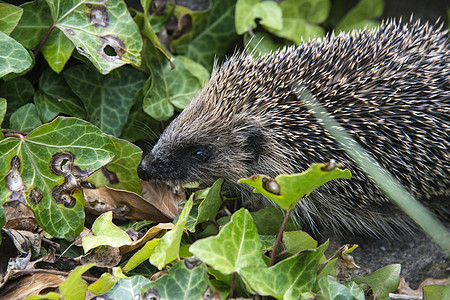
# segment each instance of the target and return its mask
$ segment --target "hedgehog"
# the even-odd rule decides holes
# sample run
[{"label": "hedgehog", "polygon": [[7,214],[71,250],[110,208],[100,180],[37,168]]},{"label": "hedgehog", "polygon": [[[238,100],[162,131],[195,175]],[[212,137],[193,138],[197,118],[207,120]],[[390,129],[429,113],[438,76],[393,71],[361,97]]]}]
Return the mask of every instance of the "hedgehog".
[{"label": "hedgehog", "polygon": [[238,53],[227,59],[222,66],[214,68],[210,80],[181,113],[167,127],[152,150],[144,157],[138,168],[138,174],[142,180],[156,180],[178,185],[197,183],[207,187],[220,177],[224,178],[224,189],[244,197],[251,193],[249,187],[237,183],[238,179],[258,174],[273,176],[303,172],[313,162],[326,162],[333,159],[350,169],[353,175],[350,180],[336,180],[328,183],[301,200],[295,209],[299,220],[313,228],[328,228],[338,233],[367,234],[375,236],[394,236],[411,230],[412,222],[395,207],[363,171],[339,146],[335,140],[298,98],[292,87],[303,85],[356,141],[420,201],[445,220],[449,220],[450,173],[450,48],[446,31],[436,24],[386,20],[378,28],[355,30],[350,33],[330,34],[321,39],[316,38],[297,47],[289,46],[269,55],[254,58],[251,54]]}]

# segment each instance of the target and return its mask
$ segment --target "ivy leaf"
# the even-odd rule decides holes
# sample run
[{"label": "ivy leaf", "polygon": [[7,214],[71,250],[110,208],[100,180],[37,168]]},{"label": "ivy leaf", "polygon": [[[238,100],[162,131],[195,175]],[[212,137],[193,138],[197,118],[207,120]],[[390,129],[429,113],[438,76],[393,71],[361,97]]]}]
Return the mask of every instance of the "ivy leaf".
[{"label": "ivy leaf", "polygon": [[11,37],[13,38],[23,45],[26,49],[34,49],[41,41],[52,23],[52,20],[49,8],[44,1],[33,1],[22,4],[20,7],[23,9],[23,15],[13,32],[11,33]]},{"label": "ivy leaf", "polygon": [[96,264],[87,264],[89,265],[84,265],[76,267],[68,276],[65,282],[61,283],[59,287],[59,290],[64,299],[71,300],[85,299],[87,289],[87,285],[81,277],[85,272]]},{"label": "ivy leaf", "polygon": [[42,74],[39,81],[39,85],[40,91],[37,91],[34,95],[34,101],[40,117],[43,122],[48,122],[54,119],[57,115],[62,113],[67,115],[84,119],[87,115],[82,102],[72,91],[64,79],[63,75],[58,75],[50,69],[46,69]]},{"label": "ivy leaf", "polygon": [[247,31],[251,28],[256,28],[257,24],[256,25],[255,19],[259,19],[261,24],[266,28],[270,28],[276,30],[282,30],[282,13],[281,9],[277,3],[273,1],[260,2],[260,0],[238,0],[236,5],[235,22],[236,26],[236,30],[238,34],[242,34]]},{"label": "ivy leaf", "polygon": [[110,139],[94,126],[80,119],[59,117],[52,122],[41,126],[27,136],[20,139],[10,137],[0,141],[0,198],[0,204],[10,200],[18,200],[27,204],[33,209],[37,222],[52,236],[73,240],[82,230],[84,223],[84,200],[79,183],[96,170],[110,161],[113,156],[113,145]]},{"label": "ivy leaf", "polygon": [[93,293],[97,295],[103,294],[110,290],[118,280],[122,278],[126,278],[126,276],[122,274],[122,269],[119,267],[114,267],[112,270],[112,274],[106,272],[101,275],[99,279],[95,282],[88,286],[88,290]]},{"label": "ivy leaf", "polygon": [[206,11],[194,12],[186,8],[179,6],[175,7],[175,13],[176,17],[185,19],[187,23],[193,24],[190,30],[189,30],[179,38],[172,41],[172,45],[176,53],[180,53],[201,64],[211,71],[215,59],[222,56],[231,45],[237,37],[235,30],[234,22],[235,0],[210,0],[210,6]]},{"label": "ivy leaf", "polygon": [[142,158],[142,151],[135,145],[127,141],[111,136],[110,137],[115,147],[114,154],[114,158],[111,162],[104,166],[89,177],[87,181],[93,181],[96,187],[98,188],[105,185],[116,189],[120,189],[134,192],[140,194],[142,190],[142,185],[136,171],[139,164]]},{"label": "ivy leaf", "polygon": [[[151,4],[151,0],[141,0],[141,5],[144,9],[143,16],[142,32],[152,44],[158,50],[170,61],[173,60],[163,47],[158,37],[152,27],[150,23],[151,16],[150,15],[149,8]],[[164,3],[160,3],[160,5],[164,5],[166,9],[167,16],[161,15],[160,14],[160,18],[168,20],[173,13],[174,8],[176,4],[173,2],[166,2]],[[173,69],[173,64],[172,67]]]},{"label": "ivy leaf", "polygon": [[253,267],[243,268],[240,273],[246,282],[256,291],[262,295],[271,295],[285,299],[298,299],[298,295],[303,292],[311,291],[316,281],[317,270],[320,260],[328,246],[328,241],[315,250],[310,250],[302,252],[290,258],[284,260],[269,268],[265,267]]},{"label": "ivy leaf", "polygon": [[195,258],[189,258],[175,264],[170,270],[168,275],[165,275],[150,283],[142,288],[142,293],[145,299],[152,299],[152,297],[163,300],[180,299],[205,299],[203,296],[208,288],[208,275],[206,267],[202,262]]},{"label": "ivy leaf", "polygon": [[423,299],[429,300],[433,300],[450,299],[450,286],[436,285],[429,285],[431,286],[427,286],[423,287]]},{"label": "ivy leaf", "polygon": [[354,29],[361,29],[367,26],[370,27],[374,27],[378,26],[379,22],[372,20],[379,17],[382,15],[384,7],[384,0],[360,0],[358,4],[347,13],[335,27],[336,32],[343,31],[348,31]]},{"label": "ivy leaf", "polygon": [[286,38],[293,41],[297,44],[299,44],[304,40],[317,36],[323,36],[326,31],[317,24],[319,24],[325,21],[329,13],[331,5],[329,0],[285,0],[279,4],[282,10],[283,22],[282,30],[271,29],[273,28],[267,28],[268,31],[280,37]]},{"label": "ivy leaf", "polygon": [[[140,100],[136,101],[134,107],[131,112],[129,116],[128,120],[124,128],[120,137],[129,141],[134,142],[138,140],[156,140],[159,135],[161,123],[152,118],[149,117],[147,113],[144,112],[142,105],[143,100],[141,96]],[[135,99],[139,99],[139,95],[136,95]]]},{"label": "ivy leaf", "polygon": [[[285,212],[278,207],[274,206],[268,206],[251,213],[254,223],[257,228],[260,235],[277,235],[282,224]],[[293,218],[289,218],[284,231],[291,231],[298,230],[299,226]],[[221,218],[218,224],[222,224]]]},{"label": "ivy leaf", "polygon": [[1,204],[0,209],[0,228],[3,228],[5,226],[6,222],[6,215],[4,209],[4,208]]},{"label": "ivy leaf", "polygon": [[121,68],[108,75],[104,76],[92,70],[86,65],[77,65],[64,72],[64,77],[67,82],[75,94],[82,100],[87,111],[87,120],[93,124],[98,126],[101,130],[115,136],[119,136],[128,118],[128,114],[134,101],[134,97],[139,88],[143,85],[146,78],[145,74],[137,70],[129,68]]},{"label": "ivy leaf", "polygon": [[149,241],[131,257],[123,268],[123,272],[127,273],[135,268],[142,263],[150,258],[153,251],[159,241],[159,239],[153,239]]},{"label": "ivy leaf", "polygon": [[372,274],[365,276],[358,276],[351,279],[356,283],[359,284],[363,283],[369,285],[372,289],[374,298],[379,299],[389,299],[389,293],[394,292],[398,287],[400,280],[401,264],[393,264],[385,267],[372,273]]},{"label": "ivy leaf", "polygon": [[244,36],[244,43],[246,46],[246,52],[251,54],[255,57],[258,57],[270,54],[290,44],[288,40],[283,43],[277,43],[272,39],[273,35],[267,34],[268,33],[255,32],[253,36],[247,33]]},{"label": "ivy leaf", "polygon": [[307,249],[313,249],[317,247],[317,241],[312,238],[309,234],[303,231],[287,231],[283,233],[282,240],[285,247],[287,253],[294,254]]},{"label": "ivy leaf", "polygon": [[99,70],[102,74],[106,74],[116,68],[128,63],[138,65],[140,65],[140,53],[142,49],[142,40],[137,26],[132,19],[123,0],[119,0],[113,1],[109,0],[96,3],[90,1],[68,0],[64,1],[46,0],[50,8],[53,21],[53,26],[60,30],[70,39],[77,49],[79,53],[87,57]]},{"label": "ivy leaf", "polygon": [[56,31],[52,31],[42,49],[42,53],[49,65],[53,71],[59,74],[63,69],[69,59],[70,58],[75,47],[71,41],[60,31]]},{"label": "ivy leaf", "polygon": [[[352,282],[341,284],[327,277],[324,277],[319,280],[320,285],[322,294],[326,299],[335,300],[343,299],[356,300],[364,300],[365,298],[364,292],[356,283]],[[380,299],[377,296],[376,299]]]},{"label": "ivy leaf", "polygon": [[126,232],[121,229],[112,223],[112,212],[110,211],[99,216],[94,222],[92,226],[92,231],[94,235],[85,235],[82,239],[83,248],[86,254],[90,249],[103,245],[107,245],[113,247],[119,247],[125,245],[129,245],[132,243],[131,239]]},{"label": "ivy leaf", "polygon": [[4,33],[0,31],[0,78],[10,73],[20,73],[24,71],[31,66],[32,60],[31,56],[25,48],[19,43],[15,40]]},{"label": "ivy leaf", "polygon": [[222,228],[218,235],[197,241],[190,246],[189,251],[213,268],[224,274],[231,274],[235,272],[240,272],[241,269],[250,266],[265,266],[264,262],[261,255],[261,242],[256,228],[248,211],[244,209],[239,209],[233,216],[230,222]]},{"label": "ivy leaf", "polygon": [[209,76],[208,71],[199,64],[183,56],[178,56],[173,58],[172,63],[176,66],[176,70],[172,70],[169,62],[151,45],[147,44],[144,58],[148,67],[151,72],[151,84],[144,97],[143,108],[145,112],[155,119],[160,121],[169,119],[174,113],[174,107],[180,110],[184,108],[201,88],[204,82],[206,82]]},{"label": "ivy leaf", "polygon": [[124,278],[119,279],[115,285],[105,294],[103,295],[105,299],[135,299],[137,295],[141,295],[141,291],[142,287],[149,283],[151,281],[143,276],[137,275],[136,276]]},{"label": "ivy leaf", "polygon": [[17,25],[23,13],[23,9],[14,5],[4,3],[0,3],[0,31],[8,35],[12,32]]},{"label": "ivy leaf", "polygon": [[195,225],[208,221],[214,220],[222,204],[221,194],[221,188],[224,180],[220,177],[211,187],[204,190],[205,195],[202,201],[199,205],[195,215],[188,219],[186,224],[186,228],[191,232],[195,232]]},{"label": "ivy leaf", "polygon": [[342,170],[338,168],[334,168],[330,171],[326,170],[328,164],[313,163],[308,170],[298,174],[288,175],[280,175],[273,179],[264,175],[255,175],[249,178],[241,179],[240,178],[239,183],[245,183],[253,187],[255,192],[262,194],[279,205],[285,210],[290,210],[294,208],[300,199],[306,196],[319,187],[331,180],[342,178],[348,179],[352,176],[348,169]]},{"label": "ivy leaf", "polygon": [[181,239],[189,213],[193,205],[193,199],[192,195],[191,197],[186,203],[182,211],[179,216],[178,221],[173,229],[165,234],[153,250],[152,254],[150,258],[150,263],[157,267],[160,271],[166,264],[172,261],[178,257],[179,253]]},{"label": "ivy leaf", "polygon": [[11,80],[4,82],[0,87],[0,96],[6,98],[8,103],[8,108],[3,125],[4,125],[4,128],[8,128],[9,124],[9,119],[12,113],[16,111],[20,107],[27,103],[31,102],[34,91],[33,85],[29,81],[22,77],[18,77]]},{"label": "ivy leaf", "polygon": [[38,112],[35,105],[31,103],[29,103],[19,108],[11,115],[10,120],[10,128],[16,130],[21,131],[28,132],[43,124],[42,123],[39,118]]},{"label": "ivy leaf", "polygon": [[[0,126],[4,119],[4,117],[6,113],[7,107],[7,103],[6,99],[2,98],[0,98]],[[4,137],[1,131],[0,132],[0,140],[4,138]],[[1,125],[0,127],[1,130]]]}]

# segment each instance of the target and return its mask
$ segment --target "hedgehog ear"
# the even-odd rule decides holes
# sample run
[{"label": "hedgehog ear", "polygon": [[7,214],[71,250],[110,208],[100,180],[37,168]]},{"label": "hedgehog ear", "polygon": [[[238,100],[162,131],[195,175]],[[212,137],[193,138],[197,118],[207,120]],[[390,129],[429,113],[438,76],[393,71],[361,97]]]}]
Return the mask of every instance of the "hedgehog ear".
[{"label": "hedgehog ear", "polygon": [[244,148],[247,153],[251,153],[253,157],[256,157],[262,154],[264,145],[264,136],[261,128],[253,126],[248,126],[243,132],[243,137],[245,141]]}]

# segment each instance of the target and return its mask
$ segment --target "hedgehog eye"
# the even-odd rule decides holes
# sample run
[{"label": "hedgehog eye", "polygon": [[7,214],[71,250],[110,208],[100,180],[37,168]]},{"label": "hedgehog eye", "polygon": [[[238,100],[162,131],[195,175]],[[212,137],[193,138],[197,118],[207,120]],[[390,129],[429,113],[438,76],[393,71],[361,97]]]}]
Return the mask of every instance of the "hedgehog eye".
[{"label": "hedgehog eye", "polygon": [[207,151],[202,149],[197,149],[192,153],[192,157],[196,160],[200,162],[202,162],[206,161],[209,157],[209,155]]}]

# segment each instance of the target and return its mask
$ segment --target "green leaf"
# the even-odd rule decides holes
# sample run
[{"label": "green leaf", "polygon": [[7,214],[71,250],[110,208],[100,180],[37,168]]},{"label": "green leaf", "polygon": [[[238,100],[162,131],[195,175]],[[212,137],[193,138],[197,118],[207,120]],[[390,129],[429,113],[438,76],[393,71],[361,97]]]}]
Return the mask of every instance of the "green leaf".
[{"label": "green leaf", "polygon": [[81,277],[85,272],[96,264],[87,264],[89,265],[84,265],[76,267],[69,275],[66,280],[66,281],[60,284],[59,289],[60,293],[61,293],[65,300],[76,300],[85,299],[87,289],[87,285]]},{"label": "green leaf", "polygon": [[113,247],[119,247],[125,245],[131,245],[132,242],[130,238],[127,233],[115,225],[112,221],[112,212],[108,211],[110,212],[104,213],[97,218],[93,224],[91,229],[94,235],[85,235],[82,239],[83,248],[86,254],[90,249],[103,245],[107,245]]},{"label": "green leaf", "polygon": [[12,32],[18,23],[23,13],[23,9],[14,5],[4,3],[0,3],[0,31],[8,35]]},{"label": "green leaf", "polygon": [[359,284],[363,283],[368,285],[372,288],[373,296],[377,299],[389,299],[389,293],[394,292],[398,287],[400,280],[401,264],[392,264],[374,272],[367,276],[358,276],[351,279],[356,283]]},{"label": "green leaf", "polygon": [[159,135],[161,123],[152,118],[146,113],[143,111],[142,102],[135,104],[134,108],[130,114],[127,122],[122,132],[121,137],[122,138],[132,142],[139,140],[149,140],[156,139]]},{"label": "green leaf", "polygon": [[[2,98],[0,98],[0,126],[4,119],[4,117],[6,113],[7,107],[7,103],[6,99]],[[0,130],[0,140],[4,138],[3,134]],[[0,127],[1,130],[1,125]]]},{"label": "green leaf", "polygon": [[191,232],[195,232],[195,226],[201,223],[214,220],[219,210],[222,205],[221,193],[221,189],[224,179],[220,178],[209,188],[205,189],[206,194],[201,202],[198,207],[197,213],[193,218],[188,220],[186,224],[186,228]]},{"label": "green leaf", "polygon": [[[142,33],[151,43],[154,47],[170,61],[172,60],[170,56],[163,47],[158,37],[152,27],[150,23],[150,15],[149,8],[151,4],[151,0],[141,0],[141,4],[144,10],[143,17],[143,24]],[[176,4],[173,2],[166,2],[162,4],[169,10],[172,10],[171,15],[173,12],[173,8]]]},{"label": "green leaf", "polygon": [[33,210],[36,218],[41,227],[53,236],[73,240],[82,230],[84,223],[84,200],[80,186],[80,182],[96,170],[110,161],[113,155],[113,145],[110,139],[94,126],[80,119],[59,117],[52,122],[41,126],[27,136],[20,139],[10,137],[0,141],[0,204],[10,200],[19,200],[28,204]]},{"label": "green leaf", "polygon": [[142,185],[136,171],[139,164],[142,158],[142,152],[140,148],[129,142],[112,136],[109,136],[113,142],[115,147],[114,154],[114,159],[109,163],[93,174],[88,179],[89,181],[93,181],[96,187],[105,186],[105,185],[116,189],[120,189],[134,192],[140,194],[142,190]]},{"label": "green leaf", "polygon": [[116,281],[113,275],[109,273],[105,272],[100,277],[97,281],[88,286],[88,290],[93,293],[97,295],[103,294],[105,293],[113,287],[116,282]]},{"label": "green leaf", "polygon": [[192,29],[179,38],[172,41],[175,52],[180,53],[201,64],[210,71],[213,65],[214,59],[222,57],[227,50],[232,44],[237,37],[235,30],[234,22],[235,0],[210,0],[210,7],[206,11],[194,12],[179,6],[175,7],[175,14],[179,19],[184,15],[189,15],[192,22]]},{"label": "green leaf", "polygon": [[[260,235],[277,235],[279,231],[282,224],[285,212],[278,207],[274,206],[269,206],[251,213],[254,223]],[[295,222],[293,218],[289,218],[287,225],[286,223],[285,231],[291,231],[298,230],[300,226]],[[220,221],[219,219],[219,224],[223,224]]]},{"label": "green leaf", "polygon": [[267,28],[268,31],[280,37],[286,38],[293,41],[297,44],[299,44],[304,40],[317,36],[319,37],[324,35],[325,31],[318,25],[326,20],[330,10],[330,0],[286,0],[280,3],[283,19],[283,25],[281,30],[276,30],[271,28]]},{"label": "green leaf", "polygon": [[249,34],[244,34],[244,43],[246,46],[246,52],[252,54],[255,58],[267,55],[272,53],[290,44],[285,42],[284,44],[278,43],[273,40],[272,35],[265,33],[257,32],[252,36]]},{"label": "green leaf", "polygon": [[[322,295],[326,298],[324,299],[333,300],[347,299],[352,300],[364,300],[365,298],[364,292],[358,285],[353,282],[350,282],[345,284],[341,284],[327,277],[324,277],[319,280],[319,286],[320,284]],[[377,296],[376,299],[380,299]]]},{"label": "green leaf", "polygon": [[433,300],[450,299],[450,286],[436,285],[431,285],[429,286],[425,286],[423,289],[423,299],[426,300]]},{"label": "green leaf", "polygon": [[97,281],[88,286],[88,290],[93,293],[97,295],[100,295],[105,293],[111,289],[118,280],[122,278],[126,278],[126,276],[122,274],[122,269],[119,267],[114,267],[112,270],[112,274],[104,272]]},{"label": "green leaf", "polygon": [[69,39],[60,31],[53,30],[50,35],[43,47],[42,52],[46,60],[53,71],[59,74],[63,69],[65,65],[71,56],[73,51],[75,47]]},{"label": "green leaf", "polygon": [[130,68],[121,68],[104,77],[90,68],[86,65],[78,65],[69,69],[64,72],[64,77],[73,91],[83,102],[88,115],[87,120],[96,125],[103,131],[115,136],[119,136],[127,120],[130,109],[133,104],[135,94],[144,83],[146,77],[144,73]]},{"label": "green leaf", "polygon": [[173,70],[169,62],[151,44],[146,44],[145,51],[145,62],[151,72],[151,84],[145,94],[144,98],[143,107],[144,111],[156,120],[166,120],[173,116],[175,107],[180,110],[184,108],[201,88],[203,84],[209,77],[208,71],[199,64],[185,57],[179,56],[174,57],[172,62],[177,68]]},{"label": "green leaf", "polygon": [[158,244],[154,249],[152,254],[150,258],[150,262],[160,270],[168,263],[172,261],[178,257],[179,253],[181,239],[189,213],[193,205],[193,199],[192,195],[191,197],[186,203],[182,211],[179,216],[178,221],[173,229],[165,234]]},{"label": "green leaf", "polygon": [[23,14],[21,19],[19,23],[11,34],[12,39],[13,38],[23,45],[26,49],[34,49],[40,42],[51,25],[52,21],[50,11],[47,5],[44,1],[40,0],[41,1],[33,1],[25,3],[20,6],[23,10]]},{"label": "green leaf", "polygon": [[19,43],[15,40],[4,33],[0,31],[0,78],[10,73],[19,73],[27,69],[32,64],[32,59],[30,55],[26,49]]},{"label": "green leaf", "polygon": [[150,280],[142,276],[138,275],[132,277],[119,279],[115,285],[104,295],[106,299],[136,299],[136,295],[141,295],[141,291],[142,287],[151,282]]},{"label": "green leaf", "polygon": [[64,113],[62,114],[84,119],[86,116],[86,112],[81,101],[72,91],[62,75],[58,75],[50,69],[46,69],[42,74],[39,81],[40,91],[37,91],[34,95],[34,101],[40,117],[43,122],[48,122],[55,118],[59,114]]},{"label": "green leaf", "polygon": [[12,113],[25,104],[31,102],[34,91],[33,85],[29,81],[21,77],[20,77],[4,82],[0,87],[0,96],[7,99],[8,105],[8,110],[7,110],[4,122],[4,128],[8,128],[9,124],[9,119]]},{"label": "green leaf", "polygon": [[149,241],[131,257],[123,268],[123,271],[126,273],[132,270],[142,263],[150,258],[153,251],[159,241],[159,239],[153,239]]},{"label": "green leaf", "polygon": [[282,237],[284,247],[285,246],[287,253],[294,254],[307,249],[313,249],[317,247],[317,241],[312,238],[309,234],[303,231],[284,231]]},{"label": "green leaf", "polygon": [[384,0],[360,0],[358,4],[344,16],[340,22],[336,25],[335,32],[344,31],[348,31],[354,29],[361,29],[367,26],[370,27],[374,27],[378,26],[379,22],[372,20],[379,17],[382,15],[384,8]]},{"label": "green leaf", "polygon": [[164,5],[164,10],[159,12],[159,8],[157,13],[154,12],[149,14],[149,21],[154,32],[160,32],[163,28],[165,24],[170,18],[173,14],[176,4],[175,2],[165,2]]},{"label": "green leaf", "polygon": [[[87,57],[98,69],[103,74],[107,74],[112,70],[125,64],[131,64],[140,65],[140,53],[142,49],[142,40],[137,26],[132,19],[123,0],[112,1],[112,0],[99,2],[95,4],[91,1],[68,0],[64,1],[46,0],[51,10],[54,26],[60,30],[72,41],[79,53]],[[52,48],[56,51],[56,46]]]},{"label": "green leaf", "polygon": [[[142,293],[145,299],[153,299],[149,296],[154,296],[155,298],[163,300],[180,299],[196,299],[201,300],[206,298],[203,297],[208,287],[208,276],[206,266],[197,259],[193,258],[194,259],[186,259],[177,263],[170,269],[169,274],[161,277],[155,281],[150,283],[142,288]],[[148,298],[144,296],[148,294]]]},{"label": "green leaf", "polygon": [[235,15],[235,20],[236,30],[238,34],[243,34],[251,28],[256,28],[257,26],[255,19],[259,19],[261,24],[266,28],[270,28],[276,30],[282,30],[282,13],[281,9],[277,3],[273,1],[268,1],[260,2],[260,0],[238,0],[236,4]]},{"label": "green leaf", "polygon": [[62,296],[55,292],[51,292],[43,295],[36,295],[29,297],[26,298],[26,300],[36,300],[40,299],[47,300],[58,300],[62,299]]},{"label": "green leaf", "polygon": [[3,206],[0,206],[0,227],[1,229],[4,225],[5,227],[6,221],[6,217],[5,212]]},{"label": "green leaf", "polygon": [[296,205],[300,199],[306,196],[319,187],[331,180],[342,178],[348,179],[352,176],[348,169],[342,170],[338,168],[334,168],[330,171],[325,170],[328,164],[313,163],[308,170],[298,174],[288,175],[280,175],[273,179],[264,175],[255,175],[249,178],[239,180],[238,183],[245,183],[255,188],[253,191],[262,194],[279,205],[285,210],[292,210]]},{"label": "green leaf", "polygon": [[222,228],[218,235],[200,240],[191,245],[189,251],[213,268],[225,274],[231,274],[239,271],[243,268],[250,266],[265,266],[261,255],[261,242],[256,228],[248,211],[244,209],[239,209],[233,216],[230,222]]},{"label": "green leaf", "polygon": [[11,115],[10,120],[10,128],[16,130],[21,131],[28,132],[43,124],[42,123],[39,118],[38,112],[34,104],[28,103],[18,109]]},{"label": "green leaf", "polygon": [[271,295],[278,298],[289,299],[298,299],[298,295],[303,292],[311,291],[315,283],[319,262],[328,246],[328,241],[315,250],[310,250],[302,252],[290,258],[284,260],[269,268],[265,267],[250,267],[242,269],[240,273],[246,282],[260,295]]}]

